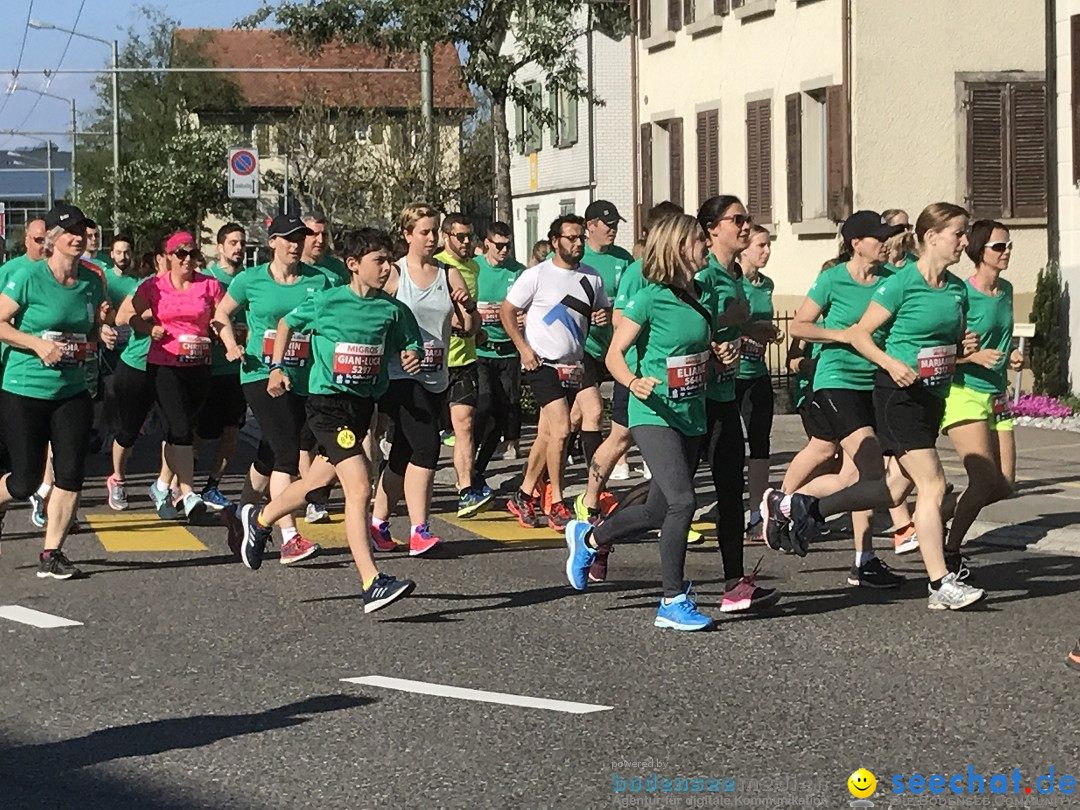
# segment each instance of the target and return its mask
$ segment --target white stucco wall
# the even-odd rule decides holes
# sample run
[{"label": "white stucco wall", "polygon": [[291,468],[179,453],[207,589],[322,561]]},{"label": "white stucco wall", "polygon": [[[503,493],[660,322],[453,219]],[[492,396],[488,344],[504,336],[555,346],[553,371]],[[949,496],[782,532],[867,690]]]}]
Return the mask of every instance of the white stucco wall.
[{"label": "white stucco wall", "polygon": [[1057,116],[1056,144],[1060,241],[1060,266],[1063,283],[1070,296],[1070,310],[1068,314],[1069,368],[1070,386],[1073,391],[1080,389],[1080,190],[1073,181],[1073,154],[1072,96],[1075,89],[1072,85],[1072,54],[1070,17],[1080,14],[1080,0],[1056,0]]}]

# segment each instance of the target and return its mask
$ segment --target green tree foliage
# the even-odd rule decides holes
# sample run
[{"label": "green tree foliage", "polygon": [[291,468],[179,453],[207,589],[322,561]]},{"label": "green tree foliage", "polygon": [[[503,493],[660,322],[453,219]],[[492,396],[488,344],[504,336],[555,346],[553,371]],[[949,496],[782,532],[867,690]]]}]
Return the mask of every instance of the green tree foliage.
[{"label": "green tree foliage", "polygon": [[1059,397],[1069,392],[1062,368],[1060,319],[1062,306],[1060,276],[1056,266],[1051,264],[1039,272],[1030,320],[1035,324],[1035,336],[1032,341],[1030,364],[1034,379],[1034,388],[1036,393]]}]

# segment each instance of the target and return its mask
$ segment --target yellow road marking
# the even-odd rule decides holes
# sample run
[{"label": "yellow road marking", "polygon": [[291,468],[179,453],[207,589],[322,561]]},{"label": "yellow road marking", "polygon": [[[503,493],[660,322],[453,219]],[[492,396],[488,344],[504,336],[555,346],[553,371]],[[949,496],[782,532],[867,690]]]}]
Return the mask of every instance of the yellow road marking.
[{"label": "yellow road marking", "polygon": [[437,515],[438,519],[479,536],[491,540],[504,543],[525,542],[542,542],[565,543],[563,535],[548,527],[526,528],[520,525],[514,516],[504,510],[492,509],[475,517],[464,519],[460,519],[453,515]]},{"label": "yellow road marking", "polygon": [[184,527],[173,522],[163,521],[152,513],[115,513],[111,514],[87,514],[85,518],[92,528],[106,551],[116,552],[208,551],[207,547]]},{"label": "yellow road marking", "polygon": [[303,536],[325,548],[348,548],[348,543],[345,535],[344,516],[342,512],[330,515],[330,521],[325,523],[312,524],[300,519],[298,523],[298,528]]}]

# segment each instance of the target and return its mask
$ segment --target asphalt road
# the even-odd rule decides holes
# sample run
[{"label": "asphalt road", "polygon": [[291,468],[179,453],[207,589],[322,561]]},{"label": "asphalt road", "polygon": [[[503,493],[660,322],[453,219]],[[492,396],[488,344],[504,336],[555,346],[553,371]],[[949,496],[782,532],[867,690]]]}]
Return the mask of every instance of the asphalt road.
[{"label": "asphalt road", "polygon": [[[929,795],[893,794],[892,777],[939,773],[1022,774],[1010,807],[1080,806],[1079,798],[1024,793],[1040,774],[1080,776],[1075,729],[1079,677],[1062,662],[1079,629],[1075,588],[1080,558],[973,545],[974,576],[992,595],[979,609],[955,613],[928,611],[917,559],[883,554],[912,580],[897,592],[867,592],[844,583],[852,558],[849,541],[834,535],[801,560],[759,548],[746,550],[749,567],[761,560],[761,578],[785,593],[776,609],[758,617],[720,618],[721,566],[715,543],[690,551],[687,567],[703,607],[720,620],[715,632],[686,634],[653,629],[659,575],[656,545],[646,540],[614,551],[609,582],[577,595],[564,582],[565,547],[555,533],[539,529],[522,541],[507,518],[477,523],[474,531],[438,520],[436,527],[448,541],[442,555],[429,559],[385,554],[384,569],[419,583],[413,597],[365,617],[356,576],[337,524],[319,529],[324,554],[299,567],[285,568],[272,559],[251,573],[229,557],[220,527],[163,528],[134,484],[129,525],[112,528],[100,476],[94,476],[82,510],[100,530],[72,536],[67,552],[90,576],[63,584],[33,576],[40,540],[21,512],[8,518],[0,563],[0,604],[21,606],[82,623],[50,630],[0,618],[0,808],[339,808],[848,807],[848,774],[863,766],[878,777],[875,807],[930,807]],[[609,707],[585,714],[403,691],[344,680],[374,676]],[[702,791],[647,792],[649,775],[701,780]],[[436,511],[450,509],[450,490],[441,489]],[[124,538],[151,550],[118,551]],[[206,550],[170,550],[186,542]]]}]

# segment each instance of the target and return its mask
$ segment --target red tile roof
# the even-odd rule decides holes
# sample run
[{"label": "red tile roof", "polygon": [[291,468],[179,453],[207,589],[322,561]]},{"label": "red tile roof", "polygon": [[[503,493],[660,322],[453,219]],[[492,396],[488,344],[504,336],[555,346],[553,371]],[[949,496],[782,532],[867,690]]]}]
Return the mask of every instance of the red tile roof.
[{"label": "red tile roof", "polygon": [[[325,93],[327,103],[344,107],[398,109],[420,106],[419,53],[403,52],[393,53],[362,44],[329,43],[316,54],[306,54],[283,33],[269,29],[194,29],[174,28],[174,37],[180,40],[200,44],[206,57],[219,67],[392,67],[409,69],[408,73],[307,74],[295,73],[226,74],[238,87],[252,109],[297,108],[313,93]],[[438,43],[433,52],[433,104],[437,109],[470,110],[475,108],[474,98],[461,79],[459,55],[451,43]]]}]

